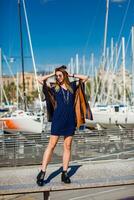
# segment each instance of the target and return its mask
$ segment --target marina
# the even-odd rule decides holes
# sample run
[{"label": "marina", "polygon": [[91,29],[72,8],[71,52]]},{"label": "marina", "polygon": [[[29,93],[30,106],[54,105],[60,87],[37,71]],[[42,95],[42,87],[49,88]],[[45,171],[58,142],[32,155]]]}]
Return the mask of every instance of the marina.
[{"label": "marina", "polygon": [[[134,199],[133,184],[134,186],[134,175],[133,171],[134,167],[134,30],[133,11],[134,7],[133,0],[109,0],[77,1],[73,1],[41,0],[29,1],[31,0],[2,0],[0,3],[0,22],[3,26],[0,32],[0,200],[51,200],[49,199],[74,200],[80,199],[87,200],[91,199],[100,200],[108,199],[111,200],[117,200]],[[62,92],[59,96],[66,105],[65,109],[60,110],[57,116],[64,116],[58,118],[56,126],[60,120],[65,118],[66,111],[70,102],[74,102],[70,110],[75,110],[73,117],[69,117],[72,112],[68,112],[67,119],[72,119],[73,123],[65,123],[72,128],[68,130],[75,130],[72,143],[70,164],[68,168],[68,173],[71,178],[71,184],[66,184],[60,177],[61,173],[67,171],[63,169],[62,165],[64,161],[63,153],[66,145],[64,144],[66,137],[61,136],[58,141],[44,181],[42,187],[36,181],[36,176],[42,163],[44,151],[47,149],[52,130],[51,109],[57,110],[55,101],[57,96],[56,84],[61,77],[62,72],[65,88],[60,85],[60,80],[58,85]],[[83,97],[78,99],[76,93],[80,87]],[[80,126],[76,126],[77,122],[77,116],[81,117]],[[60,66],[64,67],[65,75],[62,71],[58,70]],[[75,107],[77,98],[80,107]],[[50,91],[50,99],[46,96]],[[65,73],[69,81],[66,80]],[[44,86],[46,82],[47,87]],[[43,79],[48,76],[49,78]]]},{"label": "marina", "polygon": [[[108,29],[108,23],[110,8],[111,5],[109,0],[106,0],[105,5],[105,13],[104,36],[103,50],[101,55],[99,55],[100,61],[96,67],[94,53],[91,53],[90,59],[86,60],[86,55],[81,56],[77,53],[75,57],[71,57],[68,63],[68,73],[74,74],[78,74],[80,73],[88,76],[88,80],[85,85],[85,92],[93,114],[93,120],[86,120],[86,126],[90,129],[97,129],[95,130],[114,128],[118,127],[119,129],[126,128],[134,129],[134,100],[133,96],[134,92],[134,29],[133,25],[129,31],[129,38],[126,38],[120,35],[116,44],[112,36],[110,40],[110,48],[107,41]],[[24,0],[17,2],[18,8],[20,43],[20,64],[22,69],[22,73],[13,74],[11,63],[14,63],[14,58],[8,59],[0,47],[0,70],[1,84],[0,88],[1,94],[1,110],[10,108],[6,115],[0,116],[0,129],[10,133],[19,132],[26,132],[41,133],[43,130],[43,123],[47,121],[46,110],[46,103],[41,91],[42,89],[38,81],[38,75],[44,75],[44,73],[49,73],[53,71],[53,67],[49,68],[48,72],[43,72],[37,71],[37,67],[35,62],[35,58],[32,41],[26,3]],[[25,25],[31,58],[33,69],[33,73],[28,75],[25,68],[24,63],[25,57],[24,59],[23,38],[23,28],[22,24],[25,20]],[[128,65],[126,52],[129,47],[129,55],[132,58],[128,68],[132,69],[128,71],[127,66]],[[33,97],[28,97],[25,90],[33,92],[36,87],[36,93]],[[4,72],[3,61],[5,66],[9,69],[10,75],[4,77]],[[29,110],[28,98],[32,98],[30,104],[32,104],[32,111]],[[12,94],[8,93],[10,82],[13,88]],[[14,112],[11,108],[9,98],[13,101],[12,105],[15,109]],[[38,112],[35,108],[34,102],[38,101]],[[37,112],[44,113],[44,115],[37,115]],[[53,77],[50,82],[54,82]],[[13,99],[9,96],[13,95]],[[126,16],[128,11],[126,10]],[[128,2],[128,7],[130,3]]]}]

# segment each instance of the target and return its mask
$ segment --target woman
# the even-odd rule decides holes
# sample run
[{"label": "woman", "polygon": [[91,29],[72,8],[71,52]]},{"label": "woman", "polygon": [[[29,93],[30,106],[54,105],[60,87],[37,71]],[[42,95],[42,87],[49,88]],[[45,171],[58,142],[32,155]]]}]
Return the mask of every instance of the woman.
[{"label": "woman", "polygon": [[65,183],[71,183],[71,181],[67,173],[67,171],[70,159],[71,153],[71,148],[72,140],[75,130],[76,125],[74,104],[75,94],[76,87],[77,89],[76,81],[71,82],[69,81],[69,77],[77,78],[84,82],[88,79],[88,77],[83,75],[76,75],[68,74],[66,70],[66,66],[62,66],[60,67],[55,69],[54,73],[47,75],[46,75],[38,81],[42,84],[47,81],[48,78],[55,76],[56,80],[55,86],[51,86],[51,85],[47,83],[48,86],[52,93],[54,94],[56,102],[55,108],[53,113],[51,129],[51,134],[50,138],[49,143],[44,153],[43,158],[41,169],[37,177],[37,183],[39,186],[43,186],[43,182],[48,164],[51,159],[52,154],[54,150],[60,136],[64,136],[64,141],[63,162],[63,171],[61,177],[61,181]]}]

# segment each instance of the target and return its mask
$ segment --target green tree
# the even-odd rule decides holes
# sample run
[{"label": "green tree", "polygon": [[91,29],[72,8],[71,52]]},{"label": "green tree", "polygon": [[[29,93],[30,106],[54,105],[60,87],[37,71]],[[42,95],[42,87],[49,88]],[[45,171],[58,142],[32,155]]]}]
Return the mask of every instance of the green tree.
[{"label": "green tree", "polygon": [[[6,95],[9,102],[11,103],[15,101],[16,101],[16,86],[14,82],[9,83],[11,84],[5,85],[4,86],[4,90]],[[4,97],[4,102],[6,102],[6,100]]]}]

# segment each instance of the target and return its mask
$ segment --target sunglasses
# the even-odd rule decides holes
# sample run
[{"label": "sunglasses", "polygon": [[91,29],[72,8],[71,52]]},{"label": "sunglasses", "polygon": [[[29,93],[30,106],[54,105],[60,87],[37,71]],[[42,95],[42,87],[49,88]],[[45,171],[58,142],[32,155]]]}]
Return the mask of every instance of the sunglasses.
[{"label": "sunglasses", "polygon": [[60,74],[59,75],[55,75],[56,78],[60,77],[58,78],[60,78],[64,76]]}]

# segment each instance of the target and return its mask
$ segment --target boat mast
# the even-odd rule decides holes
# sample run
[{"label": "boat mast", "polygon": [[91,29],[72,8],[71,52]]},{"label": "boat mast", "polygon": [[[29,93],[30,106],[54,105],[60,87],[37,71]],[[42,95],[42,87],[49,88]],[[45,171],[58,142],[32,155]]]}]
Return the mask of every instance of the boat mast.
[{"label": "boat mast", "polygon": [[24,109],[26,112],[26,97],[25,84],[24,69],[24,60],[23,45],[23,41],[22,30],[22,26],[21,11],[21,2],[20,1],[22,0],[18,0],[18,7],[19,21],[20,35],[20,41],[21,55],[21,61],[22,71],[22,75],[23,89],[23,97],[24,95],[23,101]]},{"label": "boat mast", "polygon": [[94,53],[91,53],[91,72],[93,78],[94,76]]},{"label": "boat mast", "polygon": [[79,58],[77,53],[76,55],[76,74],[80,73],[79,72]]},{"label": "boat mast", "polygon": [[113,38],[111,38],[111,57],[110,61],[111,67],[111,72],[113,70],[114,66],[113,62],[114,58],[114,45]]},{"label": "boat mast", "polygon": [[91,53],[91,76],[92,74],[91,81],[91,97],[93,103],[94,101],[94,55],[95,54]]},{"label": "boat mast", "polygon": [[109,68],[109,47],[107,47],[106,52],[106,70],[110,69]]},{"label": "boat mast", "polygon": [[[25,2],[26,1],[22,0],[23,4],[25,18],[27,30],[29,42],[31,54],[33,66],[34,68],[35,77],[37,86],[38,96],[39,98],[41,111],[43,111],[43,109],[41,97],[39,85],[38,81],[37,72],[35,61],[33,49],[32,45],[32,41],[30,31],[28,20],[26,9]],[[52,70],[50,67],[50,72]]]},{"label": "boat mast", "polygon": [[86,74],[86,63],[85,56],[84,54],[82,58],[83,68],[83,74]]},{"label": "boat mast", "polygon": [[125,73],[125,39],[126,38],[122,37],[122,62],[123,76],[123,102],[125,106],[126,102],[126,86],[125,88],[126,84]]},{"label": "boat mast", "polygon": [[132,103],[134,106],[134,25],[132,28],[132,43],[131,41],[132,45]]},{"label": "boat mast", "polygon": [[107,30],[108,20],[109,6],[109,0],[106,0],[106,11],[105,24],[104,36],[104,40],[103,51],[103,70],[105,68],[106,54],[106,48],[107,34]]},{"label": "boat mast", "polygon": [[70,60],[71,64],[71,73],[74,74],[74,61],[72,56],[71,58],[71,62]]},{"label": "boat mast", "polygon": [[16,82],[17,88],[16,92],[17,104],[17,110],[19,108],[18,104],[19,106],[19,73],[17,71],[17,77],[15,78],[17,78]]}]

